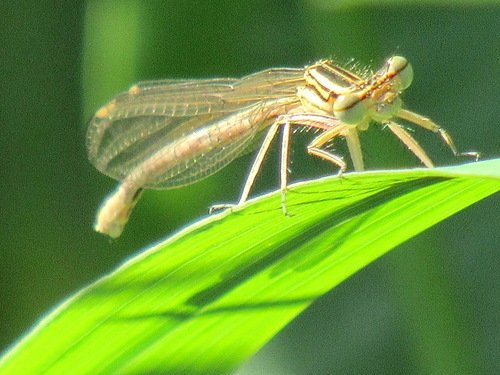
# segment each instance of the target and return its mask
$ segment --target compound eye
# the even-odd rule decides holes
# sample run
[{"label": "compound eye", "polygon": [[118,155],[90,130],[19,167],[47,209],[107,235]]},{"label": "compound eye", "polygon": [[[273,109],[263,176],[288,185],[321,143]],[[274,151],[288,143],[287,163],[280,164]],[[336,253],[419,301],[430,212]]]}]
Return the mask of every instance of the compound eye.
[{"label": "compound eye", "polygon": [[411,85],[413,78],[413,70],[411,65],[406,58],[399,56],[394,56],[388,60],[388,66],[387,73],[394,76],[399,82],[400,86],[400,90],[403,90],[407,88]]},{"label": "compound eye", "polygon": [[341,121],[346,124],[353,125],[359,124],[367,115],[367,111],[366,100],[362,100],[358,93],[349,93],[351,94],[340,95],[336,100],[333,107],[334,115]]}]

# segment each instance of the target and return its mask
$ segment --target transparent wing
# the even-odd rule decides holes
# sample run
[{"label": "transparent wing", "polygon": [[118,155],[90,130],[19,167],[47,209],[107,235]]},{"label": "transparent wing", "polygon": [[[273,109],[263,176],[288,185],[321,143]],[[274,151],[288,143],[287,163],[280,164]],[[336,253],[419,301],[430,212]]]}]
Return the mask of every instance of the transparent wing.
[{"label": "transparent wing", "polygon": [[[191,134],[198,129],[215,124],[224,124],[224,119],[232,116],[237,113],[246,111],[254,117],[254,121],[264,121],[265,116],[259,113],[260,108],[265,108],[260,104],[280,98],[295,97],[296,87],[303,81],[303,69],[272,69],[250,75],[241,79],[185,80],[169,80],[142,82],[134,86],[127,92],[119,95],[99,110],[90,122],[87,133],[87,146],[90,161],[102,172],[118,180],[122,180],[150,159],[152,155]],[[202,157],[198,156],[192,160],[186,159],[180,162],[177,169],[172,168],[154,181],[147,182],[143,187],[172,187],[191,183],[216,171],[247,150],[255,134],[248,133],[241,137],[236,137],[230,145],[226,145],[219,150],[214,147]]]}]

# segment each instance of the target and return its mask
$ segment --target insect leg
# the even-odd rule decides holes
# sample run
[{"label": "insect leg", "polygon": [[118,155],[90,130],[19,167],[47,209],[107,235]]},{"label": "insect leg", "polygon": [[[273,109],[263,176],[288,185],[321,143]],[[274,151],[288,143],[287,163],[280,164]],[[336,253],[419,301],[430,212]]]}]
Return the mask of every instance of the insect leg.
[{"label": "insect leg", "polygon": [[333,127],[321,134],[312,141],[308,146],[308,153],[315,156],[319,157],[332,163],[336,165],[340,168],[339,174],[343,173],[347,168],[346,164],[340,156],[335,155],[328,151],[321,148],[324,145],[329,141],[335,137],[344,135],[344,134],[348,126],[343,126],[337,124],[337,126]]},{"label": "insect leg", "polygon": [[283,125],[283,129],[281,149],[280,181],[280,185],[282,200],[282,209],[284,214],[287,215],[286,200],[286,191],[288,183],[288,158],[290,146],[291,125],[298,126],[311,127],[322,130],[328,130],[338,125],[338,120],[329,116],[303,113],[297,113],[299,114],[283,115],[278,118],[276,122],[278,126]]},{"label": "insect leg", "polygon": [[[312,127],[323,130],[329,129],[339,124],[338,120],[329,116],[306,114],[293,114],[291,115],[282,115],[273,123],[265,137],[254,161],[246,181],[241,195],[237,205],[243,204],[248,198],[251,189],[255,181],[255,179],[262,165],[263,161],[276,134],[280,126],[284,126],[284,131],[282,141],[280,177],[281,183],[282,199],[284,203],[284,196],[286,189],[288,178],[287,167],[288,169],[288,154],[290,139],[290,129],[292,125],[301,126]],[[216,209],[225,207],[213,206]],[[286,208],[282,209],[286,212]]]},{"label": "insect leg", "polygon": [[[282,193],[282,205],[283,211],[286,215],[286,204],[285,195],[288,182],[288,154],[290,146],[291,126],[299,126],[310,127],[327,131],[323,135],[339,125],[339,121],[331,116],[302,113],[297,114],[285,115],[279,116],[269,129],[255,158],[245,183],[239,200],[236,206],[243,204],[248,198],[251,189],[260,170],[265,157],[274,138],[280,127],[283,126],[283,132],[281,149],[280,186]],[[316,150],[312,150],[308,148],[309,153],[322,157],[340,166],[342,170],[346,169],[345,163],[338,157],[320,149]],[[230,204],[218,204],[210,207],[210,212],[235,206]],[[329,135],[327,140],[318,145],[318,148],[334,136]]]},{"label": "insect leg", "polygon": [[287,215],[286,200],[286,192],[288,181],[288,160],[290,145],[290,123],[286,122],[283,127],[281,151],[280,176],[281,203],[282,209],[284,214]]},{"label": "insect leg", "polygon": [[452,138],[446,130],[442,128],[431,120],[430,119],[416,113],[406,110],[402,109],[397,113],[397,117],[408,121],[433,132],[438,133],[451,150],[456,157],[461,155],[473,157],[478,160],[480,156],[478,152],[466,152],[460,153],[454,143]]},{"label": "insect leg", "polygon": [[254,161],[246,181],[241,195],[237,205],[243,204],[248,198],[251,189],[255,181],[255,179],[261,167],[265,157],[274,138],[279,128],[279,123],[275,122],[270,128],[265,137]]},{"label": "insect leg", "polygon": [[361,146],[359,139],[358,132],[357,128],[353,127],[349,127],[344,134],[347,142],[348,147],[354,167],[356,171],[364,171],[364,165],[362,153]]},{"label": "insect leg", "polygon": [[426,167],[431,168],[434,166],[431,160],[426,153],[414,138],[405,130],[398,124],[394,122],[390,121],[387,125],[392,132],[414,153]]},{"label": "insect leg", "polygon": [[212,205],[209,210],[209,214],[219,210],[241,205],[247,201],[248,197],[251,189],[255,181],[255,179],[261,167],[265,157],[274,138],[279,128],[279,124],[275,122],[271,126],[266,135],[256,156],[246,180],[239,200],[237,204],[220,204]]}]

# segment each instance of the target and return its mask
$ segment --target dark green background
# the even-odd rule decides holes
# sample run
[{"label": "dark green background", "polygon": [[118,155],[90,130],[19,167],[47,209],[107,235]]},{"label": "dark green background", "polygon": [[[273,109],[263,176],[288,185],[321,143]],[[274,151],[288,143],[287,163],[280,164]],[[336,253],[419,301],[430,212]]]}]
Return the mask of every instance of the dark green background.
[{"label": "dark green background", "polygon": [[[239,76],[274,66],[299,67],[325,57],[377,66],[394,53],[406,56],[414,66],[415,80],[404,96],[407,107],[432,118],[450,130],[461,149],[481,151],[485,159],[500,156],[500,5],[491,0],[480,6],[464,0],[459,7],[452,1],[386,1],[376,7],[353,1],[226,1],[104,1],[70,2],[31,1],[1,2],[0,15],[0,351],[9,345],[57,302],[110,270],[140,248],[153,243],[204,215],[211,203],[235,201],[251,159],[243,157],[213,177],[183,189],[145,193],[122,237],[114,243],[92,231],[95,208],[116,183],[97,172],[87,161],[84,140],[86,123],[97,108],[118,92],[143,79]],[[424,233],[356,275],[309,308],[241,369],[239,374],[329,374],[333,373],[500,374],[500,287],[500,219],[500,201],[498,196],[485,200]],[[417,167],[417,161],[386,132],[374,126],[362,138],[368,168]],[[305,156],[303,148],[310,135],[294,137],[292,180],[335,172],[326,164]],[[436,136],[419,131],[415,134],[439,166],[466,161],[454,159]],[[257,187],[260,192],[277,188],[276,150],[271,155]]]}]

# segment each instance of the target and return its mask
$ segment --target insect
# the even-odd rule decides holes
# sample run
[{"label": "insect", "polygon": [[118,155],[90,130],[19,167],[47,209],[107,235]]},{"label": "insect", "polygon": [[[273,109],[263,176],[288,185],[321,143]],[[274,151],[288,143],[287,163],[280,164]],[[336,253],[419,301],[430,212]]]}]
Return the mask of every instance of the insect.
[{"label": "insect", "polygon": [[[419,144],[395,119],[399,118],[439,134],[455,155],[460,155],[448,132],[427,118],[402,108],[400,93],[412,84],[413,68],[403,56],[392,56],[377,72],[361,77],[339,66],[331,60],[323,60],[302,69],[281,68],[269,69],[238,79],[223,78],[202,80],[164,80],[141,82],[116,97],[98,110],[88,126],[87,145],[89,159],[98,170],[121,182],[116,190],[104,201],[97,214],[95,230],[115,238],[120,236],[132,210],[144,189],[168,189],[190,184],[214,173],[253,148],[266,132],[237,204],[245,203],[269,148],[278,131],[282,128],[281,151],[281,178],[282,204],[285,210],[285,192],[287,185],[287,167],[291,127],[313,128],[319,131],[307,147],[308,153],[328,161],[337,166],[340,174],[348,168],[343,159],[326,148],[327,143],[337,137],[345,137],[355,170],[362,171],[364,166],[358,132],[366,130],[371,122],[376,122],[387,126],[416,156],[426,167],[432,167],[433,163]],[[472,152],[466,154],[478,157]]]}]

